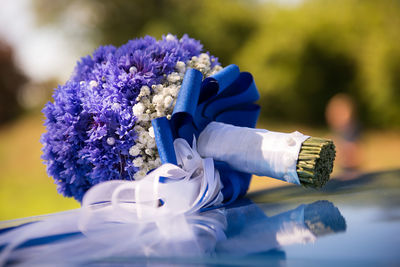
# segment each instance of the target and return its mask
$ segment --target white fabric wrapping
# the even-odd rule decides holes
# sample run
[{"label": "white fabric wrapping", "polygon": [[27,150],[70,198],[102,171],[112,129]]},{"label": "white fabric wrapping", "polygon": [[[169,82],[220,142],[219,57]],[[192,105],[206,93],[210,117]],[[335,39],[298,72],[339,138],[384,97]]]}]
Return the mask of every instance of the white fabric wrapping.
[{"label": "white fabric wrapping", "polygon": [[255,174],[261,176],[267,176],[296,184],[300,183],[296,170],[296,165],[300,149],[303,142],[310,137],[297,132],[289,133],[282,133],[265,130],[242,127],[235,126],[218,122],[211,122],[200,134],[198,142],[198,152],[203,157],[210,157],[216,160],[226,162],[235,170],[247,173]]}]

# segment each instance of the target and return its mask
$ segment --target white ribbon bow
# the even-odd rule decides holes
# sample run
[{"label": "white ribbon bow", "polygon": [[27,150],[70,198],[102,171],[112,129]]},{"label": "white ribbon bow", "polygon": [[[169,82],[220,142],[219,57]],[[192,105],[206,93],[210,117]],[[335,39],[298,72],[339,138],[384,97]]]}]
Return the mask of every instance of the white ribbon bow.
[{"label": "white ribbon bow", "polygon": [[83,231],[86,227],[94,214],[96,218],[96,222],[100,217],[105,222],[136,222],[140,221],[144,223],[157,220],[164,216],[171,216],[175,215],[193,213],[203,208],[215,205],[222,203],[223,197],[221,191],[222,185],[218,171],[214,167],[213,158],[202,158],[198,153],[196,149],[196,142],[194,139],[192,148],[184,139],[176,139],[174,142],[174,147],[179,167],[172,164],[164,164],[150,173],[142,179],[137,181],[124,181],[116,180],[101,183],[91,188],[85,195],[82,202],[82,219],[80,222],[80,227]]}]

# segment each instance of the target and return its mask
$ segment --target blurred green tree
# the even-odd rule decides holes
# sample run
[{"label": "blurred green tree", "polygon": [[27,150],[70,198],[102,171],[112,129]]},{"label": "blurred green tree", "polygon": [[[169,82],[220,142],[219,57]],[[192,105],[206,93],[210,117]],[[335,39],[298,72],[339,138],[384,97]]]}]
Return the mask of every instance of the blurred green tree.
[{"label": "blurred green tree", "polygon": [[[180,36],[186,33],[192,37],[201,40],[207,50],[218,56],[223,65],[234,63],[253,74],[262,95],[263,117],[268,119],[292,121],[318,125],[324,125],[324,109],[330,98],[337,93],[344,92],[352,96],[358,106],[362,121],[367,126],[392,127],[400,127],[400,46],[400,2],[395,0],[374,1],[370,0],[312,0],[286,5],[275,4],[267,1],[192,0],[139,0],[135,1],[123,0],[108,1],[104,0],[71,1],[63,0],[35,0],[36,8],[41,22],[67,25],[71,34],[82,34],[93,47],[102,44],[120,45],[130,39],[148,34],[159,37],[163,34],[172,33]],[[78,27],[71,27],[74,22]]]},{"label": "blurred green tree", "polygon": [[38,22],[42,24],[55,23],[59,26],[65,25],[65,21],[78,20],[80,27],[87,29],[81,32],[88,33],[88,41],[92,41],[93,45],[108,44],[120,45],[133,38],[151,35],[159,38],[163,35],[170,33],[180,36],[186,33],[191,37],[201,40],[207,50],[218,56],[224,64],[232,63],[232,57],[240,48],[257,28],[258,24],[258,19],[256,15],[257,5],[255,1],[208,0],[204,1],[200,0],[138,0],[134,1],[124,0],[109,1],[105,0],[89,0],[82,2],[74,0],[60,0],[56,1],[48,0],[35,0],[35,7],[38,17]]},{"label": "blurred green tree", "polygon": [[259,31],[253,34],[244,47],[236,56],[235,62],[254,74],[257,83],[262,92],[263,115],[272,119],[283,118],[303,123],[323,124],[324,120],[324,109],[329,99],[338,92],[345,92],[354,98],[357,104],[362,121],[368,126],[393,127],[400,127],[400,88],[399,83],[400,63],[399,59],[400,27],[400,2],[389,0],[379,1],[340,0],[306,1],[297,7],[285,7],[265,4]]}]

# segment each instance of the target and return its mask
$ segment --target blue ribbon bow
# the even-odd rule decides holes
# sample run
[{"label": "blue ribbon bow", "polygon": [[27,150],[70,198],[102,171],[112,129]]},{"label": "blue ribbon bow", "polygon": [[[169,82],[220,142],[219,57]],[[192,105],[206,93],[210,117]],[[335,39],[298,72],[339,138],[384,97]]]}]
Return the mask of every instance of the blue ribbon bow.
[{"label": "blue ribbon bow", "polygon": [[[194,135],[197,139],[201,132],[210,122],[215,121],[230,124],[237,126],[254,128],[256,124],[260,109],[258,105],[253,103],[259,99],[259,94],[253,78],[251,74],[246,72],[240,72],[238,66],[234,65],[230,65],[214,75],[204,79],[200,71],[193,69],[187,70],[182,83],[172,115],[171,120],[163,117],[152,120],[157,147],[162,163],[168,163],[177,164],[173,143],[176,138],[183,138],[191,145]],[[251,179],[251,174],[239,172],[231,169],[226,163],[215,161],[215,166],[220,173],[221,179],[224,186],[222,192],[224,196],[224,201],[230,203],[246,193]]]}]

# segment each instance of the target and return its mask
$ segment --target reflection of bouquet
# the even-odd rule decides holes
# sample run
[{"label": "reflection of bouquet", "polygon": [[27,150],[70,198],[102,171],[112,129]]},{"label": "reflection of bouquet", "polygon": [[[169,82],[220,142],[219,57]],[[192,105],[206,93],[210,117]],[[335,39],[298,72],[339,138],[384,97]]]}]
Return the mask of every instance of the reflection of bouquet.
[{"label": "reflection of bouquet", "polygon": [[217,59],[202,52],[202,45],[197,41],[186,36],[179,40],[170,34],[158,41],[151,37],[131,41],[120,47],[106,46],[98,48],[92,55],[81,59],[69,81],[54,92],[54,103],[49,102],[45,108],[47,132],[42,136],[43,150],[48,172],[54,178],[60,193],[81,200],[84,193],[92,186],[102,181],[119,179],[132,180],[144,176],[148,171],[157,167],[161,164],[156,148],[151,120],[157,117],[170,116],[186,69],[189,67],[198,69],[207,77],[221,69]]},{"label": "reflection of bouquet", "polygon": [[[69,81],[54,92],[54,103],[48,103],[45,108],[47,132],[42,137],[44,156],[49,174],[55,178],[60,193],[81,200],[86,191],[95,184],[110,180],[139,180],[146,176],[148,187],[140,192],[135,189],[136,184],[127,185],[137,193],[133,202],[138,203],[138,196],[154,195],[153,204],[157,206],[159,194],[152,184],[153,180],[164,184],[160,197],[163,204],[168,197],[173,203],[179,187],[181,199],[197,201],[187,206],[196,209],[220,203],[222,196],[225,201],[232,201],[245,194],[252,174],[264,175],[307,186],[321,187],[328,179],[333,166],[334,148],[332,141],[305,136],[297,132],[286,134],[254,129],[260,107],[252,103],[260,97],[252,77],[249,73],[241,72],[235,64],[222,69],[216,58],[202,51],[201,43],[186,36],[179,40],[174,36],[168,35],[159,41],[150,37],[134,40],[118,48],[111,46],[100,47],[90,56],[82,58]],[[176,165],[165,165],[149,177],[145,174],[158,167],[162,163],[172,163]],[[180,182],[179,186],[171,186],[170,180],[161,181],[161,176]],[[98,199],[93,193],[88,199]],[[116,192],[128,187],[122,185]],[[112,189],[116,184],[108,184]],[[185,197],[182,192],[189,193]]]}]

